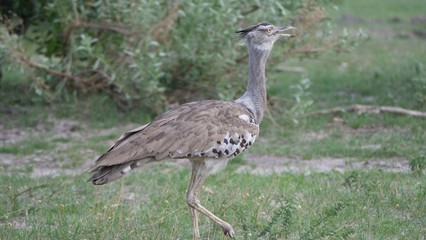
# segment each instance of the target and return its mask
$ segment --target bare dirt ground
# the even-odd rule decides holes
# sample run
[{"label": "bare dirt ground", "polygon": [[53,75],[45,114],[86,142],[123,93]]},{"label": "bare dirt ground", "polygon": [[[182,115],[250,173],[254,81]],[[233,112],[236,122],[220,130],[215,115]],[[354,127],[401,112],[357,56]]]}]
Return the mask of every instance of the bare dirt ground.
[{"label": "bare dirt ground", "polygon": [[[20,154],[0,153],[0,170],[8,169],[17,171],[27,169],[23,172],[31,172],[31,177],[66,175],[78,175],[82,174],[90,168],[98,154],[94,150],[82,147],[76,151],[84,158],[81,164],[74,164],[67,162],[67,158],[64,154],[68,148],[72,147],[74,141],[87,141],[87,137],[103,136],[131,129],[138,126],[134,125],[128,125],[117,128],[113,128],[100,130],[93,130],[73,120],[67,120],[49,119],[46,123],[30,129],[10,128],[6,128],[0,124],[0,146],[7,146],[13,144],[17,144],[29,137],[37,139],[37,137],[46,138],[50,141],[59,137],[70,140],[68,142],[55,144],[55,148],[51,150],[26,154]],[[312,172],[344,171],[354,169],[369,169],[378,168],[385,171],[396,172],[409,172],[409,160],[400,158],[379,159],[364,161],[360,161],[350,158],[334,158],[330,157],[307,160],[295,157],[264,155],[257,155],[248,151],[244,156],[245,162],[235,171],[240,173],[245,172],[253,174],[265,175],[275,173],[293,172],[297,173],[308,174]],[[187,165],[185,162],[174,162],[169,164],[182,166]],[[106,150],[113,140],[108,140],[103,143]]]},{"label": "bare dirt ground", "polygon": [[330,157],[306,160],[298,158],[291,158],[283,156],[275,156],[261,155],[263,156],[248,154],[245,158],[247,163],[237,169],[237,172],[247,172],[261,175],[275,173],[292,172],[308,174],[311,172],[325,172],[334,171],[343,172],[347,170],[358,169],[371,169],[378,168],[385,171],[396,172],[409,172],[409,161],[406,159],[395,158],[387,159],[379,159],[364,161],[357,161],[356,159],[346,158],[332,158]]},{"label": "bare dirt ground", "polygon": [[[57,159],[62,157],[64,151],[68,148],[72,147],[72,141],[87,138],[86,132],[76,129],[81,124],[73,120],[61,120],[50,118],[44,123],[40,124],[33,128],[7,128],[0,123],[0,147],[14,145],[18,145],[26,139],[31,138],[33,142],[38,140],[43,141],[53,141],[54,138],[60,138],[69,139],[69,143],[61,143],[55,144],[55,148],[48,153],[35,151],[29,154],[0,153],[0,170],[4,169],[8,169],[16,171],[22,171],[26,170],[31,172],[31,177],[50,176],[55,176],[61,174],[75,175],[83,173],[85,168],[88,168],[91,163],[84,164],[77,167],[67,167],[67,165],[73,165],[64,161],[58,161]],[[80,149],[79,154],[85,155],[93,157],[96,153],[90,149]]]}]

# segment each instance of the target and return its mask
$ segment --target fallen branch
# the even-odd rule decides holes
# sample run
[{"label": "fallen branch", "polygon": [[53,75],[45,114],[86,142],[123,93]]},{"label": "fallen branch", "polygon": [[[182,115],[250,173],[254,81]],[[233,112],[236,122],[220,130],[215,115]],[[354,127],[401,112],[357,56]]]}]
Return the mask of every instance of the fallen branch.
[{"label": "fallen branch", "polygon": [[422,112],[413,110],[406,109],[398,107],[384,106],[379,106],[365,105],[356,104],[346,107],[339,107],[328,109],[316,111],[309,114],[310,115],[320,115],[333,114],[347,112],[355,112],[359,114],[364,113],[373,113],[377,114],[382,113],[391,113],[401,115],[405,115],[415,117],[422,117],[426,118],[426,112]]}]

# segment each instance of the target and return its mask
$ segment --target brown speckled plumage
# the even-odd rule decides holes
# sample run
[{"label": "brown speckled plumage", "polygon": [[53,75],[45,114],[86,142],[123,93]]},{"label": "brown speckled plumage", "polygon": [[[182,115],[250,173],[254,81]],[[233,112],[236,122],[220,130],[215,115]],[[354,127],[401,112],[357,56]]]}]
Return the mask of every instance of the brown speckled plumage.
[{"label": "brown speckled plumage", "polygon": [[[249,134],[257,137],[259,130],[259,126],[241,119],[239,116],[246,115],[253,118],[253,114],[248,111],[243,105],[233,102],[215,101],[210,101],[194,102],[181,105],[169,111],[158,117],[152,122],[139,129],[133,130],[127,133],[96,161],[96,165],[92,168],[91,172],[100,172],[109,171],[108,167],[114,167],[118,165],[141,165],[148,162],[157,161],[173,158],[198,158],[202,157],[217,158],[226,158],[235,157],[239,152],[234,151],[227,154],[223,153],[219,154],[219,146],[224,145],[228,140],[226,136],[237,138]],[[90,180],[95,183],[107,183],[109,175],[101,174],[94,174]],[[230,137],[230,144],[237,144]],[[250,147],[245,145],[244,148]]]}]

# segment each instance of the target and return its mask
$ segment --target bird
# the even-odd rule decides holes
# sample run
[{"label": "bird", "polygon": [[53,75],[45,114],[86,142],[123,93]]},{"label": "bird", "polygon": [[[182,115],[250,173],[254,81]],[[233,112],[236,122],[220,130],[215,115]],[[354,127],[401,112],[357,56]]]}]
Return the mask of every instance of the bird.
[{"label": "bird", "polygon": [[232,226],[201,205],[198,197],[198,193],[203,183],[208,176],[221,170],[226,166],[227,162],[251,147],[259,135],[259,126],[263,118],[267,99],[265,69],[267,60],[275,42],[279,39],[295,37],[288,31],[295,28],[291,26],[276,26],[269,23],[259,23],[235,32],[240,39],[246,41],[248,52],[248,73],[247,88],[243,95],[233,101],[205,100],[187,103],[178,106],[157,117],[150,123],[124,133],[107,151],[96,160],[95,164],[89,171],[93,174],[88,181],[96,185],[106,184],[126,174],[131,170],[149,163],[173,159],[188,159],[191,164],[191,175],[186,195],[186,200],[189,207],[193,225],[193,239],[200,239],[198,213],[203,214],[220,226],[226,236],[234,238],[235,232]]}]

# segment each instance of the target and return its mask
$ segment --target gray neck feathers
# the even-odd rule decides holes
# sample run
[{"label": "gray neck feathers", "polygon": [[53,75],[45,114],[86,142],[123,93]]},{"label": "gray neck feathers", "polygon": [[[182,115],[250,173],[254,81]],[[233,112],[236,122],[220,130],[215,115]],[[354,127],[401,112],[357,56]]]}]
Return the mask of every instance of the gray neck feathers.
[{"label": "gray neck feathers", "polygon": [[256,122],[260,123],[263,117],[266,106],[266,85],[265,68],[267,59],[272,48],[272,45],[263,45],[259,46],[250,44],[250,41],[248,42],[249,60],[248,87],[246,91],[241,97],[236,100],[236,102],[240,103],[247,107],[250,111],[254,113]]}]

